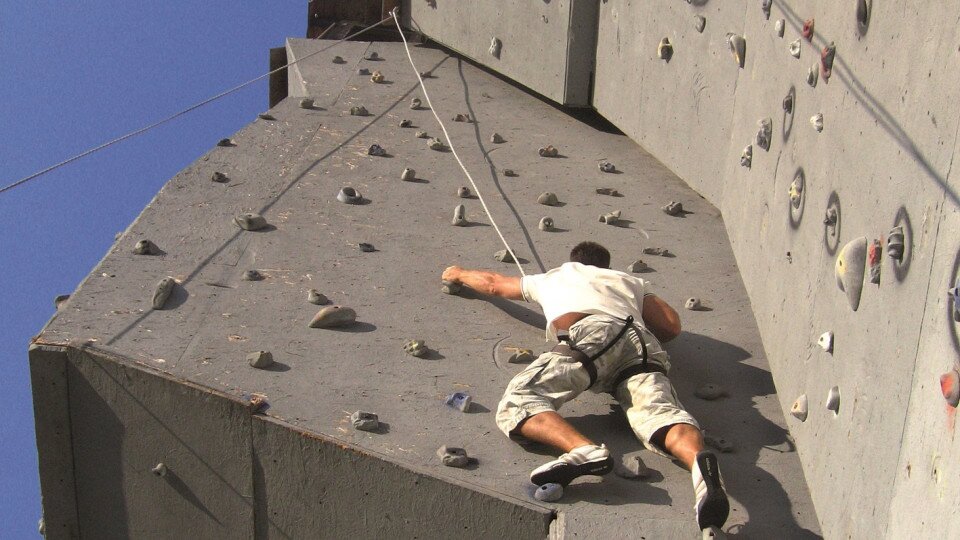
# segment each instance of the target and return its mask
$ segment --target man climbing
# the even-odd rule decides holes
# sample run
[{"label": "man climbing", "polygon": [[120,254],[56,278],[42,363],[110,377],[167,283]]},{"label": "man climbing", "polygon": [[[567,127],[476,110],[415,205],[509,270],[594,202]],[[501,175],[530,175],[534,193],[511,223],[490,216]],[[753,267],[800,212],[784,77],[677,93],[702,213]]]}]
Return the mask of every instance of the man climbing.
[{"label": "man climbing", "polygon": [[531,440],[552,446],[564,454],[532,471],[530,479],[536,486],[554,482],[565,486],[580,475],[605,475],[613,469],[613,461],[607,448],[588,439],[556,412],[559,407],[584,391],[609,392],[618,400],[634,433],[650,451],[676,459],[691,471],[698,525],[703,529],[722,526],[730,510],[715,454],[704,450],[703,438],[696,420],[683,408],[667,376],[670,359],[659,343],[674,339],[681,331],[678,314],[665,302],[647,290],[647,281],[609,268],[610,254],[603,246],[592,242],[582,242],[571,250],[570,261],[546,273],[519,278],[481,270],[470,270],[452,266],[443,271],[442,280],[457,283],[483,294],[538,303],[547,319],[546,338],[560,340],[558,345],[542,355],[511,380],[498,407],[496,421],[501,430],[511,438]]}]

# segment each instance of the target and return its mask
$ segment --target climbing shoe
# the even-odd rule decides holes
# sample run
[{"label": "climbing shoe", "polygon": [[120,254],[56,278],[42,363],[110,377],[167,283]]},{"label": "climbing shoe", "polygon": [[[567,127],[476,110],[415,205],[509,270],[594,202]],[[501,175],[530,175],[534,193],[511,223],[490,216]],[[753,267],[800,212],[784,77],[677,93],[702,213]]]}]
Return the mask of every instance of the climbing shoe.
[{"label": "climbing shoe", "polygon": [[729,502],[723,484],[718,465],[718,461],[715,454],[709,451],[702,451],[697,454],[691,471],[696,501],[695,506],[698,524],[701,530],[714,526],[720,528],[725,522],[729,513]]},{"label": "climbing shoe", "polygon": [[614,463],[607,448],[603,445],[599,446],[593,445],[584,445],[560,456],[556,459],[536,468],[531,474],[530,478],[531,482],[537,485],[543,485],[549,483],[555,483],[566,486],[574,479],[583,475],[592,475],[597,476],[604,475],[612,471]]}]

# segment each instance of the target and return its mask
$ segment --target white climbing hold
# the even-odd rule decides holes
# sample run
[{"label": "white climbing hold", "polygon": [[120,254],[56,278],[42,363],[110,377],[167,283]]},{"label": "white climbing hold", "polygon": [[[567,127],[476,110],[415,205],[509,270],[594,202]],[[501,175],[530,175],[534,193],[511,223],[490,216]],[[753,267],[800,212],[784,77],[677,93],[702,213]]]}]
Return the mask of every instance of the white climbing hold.
[{"label": "white climbing hold", "polygon": [[454,214],[452,219],[451,224],[455,226],[465,226],[467,223],[465,216],[465,209],[464,205],[460,204],[455,207]]},{"label": "white climbing hold", "polygon": [[350,115],[355,116],[367,116],[370,114],[364,106],[360,105],[361,106],[354,106],[350,108]]},{"label": "white climbing hold", "polygon": [[458,188],[457,194],[459,198],[470,198],[471,196],[471,192],[469,188],[465,186],[462,186]]},{"label": "white climbing hold", "polygon": [[806,394],[801,394],[794,402],[791,407],[790,414],[803,422],[807,419],[808,413],[808,399]]},{"label": "white climbing hold", "polygon": [[758,130],[755,141],[757,146],[769,152],[772,138],[772,120],[769,118],[765,118],[758,121]]},{"label": "white climbing hold", "polygon": [[337,198],[338,201],[348,204],[359,204],[363,199],[362,195],[355,188],[347,186],[342,188],[338,193]]},{"label": "white climbing hold", "polygon": [[371,82],[376,83],[383,83],[385,79],[384,75],[379,71],[377,70],[372,73],[371,78]]},{"label": "white climbing hold", "polygon": [[782,38],[784,35],[785,27],[785,23],[784,19],[778,19],[775,23],[775,32],[777,36]]},{"label": "white climbing hold", "polygon": [[452,408],[457,409],[465,413],[470,411],[472,403],[472,397],[468,394],[464,392],[454,392],[454,393],[446,397],[445,402],[446,405]]},{"label": "white climbing hold", "polygon": [[269,367],[275,363],[272,354],[268,351],[255,351],[247,355],[246,358],[250,366],[259,369],[264,369]]},{"label": "white climbing hold", "polygon": [[500,250],[495,253],[494,256],[495,259],[501,262],[507,263],[511,263],[516,262],[515,260],[508,250]]},{"label": "white climbing hold", "polygon": [[417,131],[415,135],[418,138],[424,139],[429,137],[428,133],[425,131]]},{"label": "white climbing hold", "polygon": [[442,464],[449,467],[460,468],[466,467],[469,463],[469,458],[465,450],[462,448],[453,447],[444,445],[439,448],[436,453],[440,459]]},{"label": "white climbing hold", "polygon": [[246,213],[235,216],[234,221],[241,229],[249,231],[255,231],[264,228],[267,224],[266,219],[258,214],[252,213]]},{"label": "white climbing hold", "polygon": [[802,41],[798,38],[789,44],[789,51],[791,55],[795,58],[799,59],[801,55],[802,45]]},{"label": "white climbing hold", "polygon": [[499,59],[501,54],[502,44],[501,40],[495,37],[493,37],[488,51],[490,55],[498,59]]},{"label": "white climbing hold", "polygon": [[536,357],[531,349],[515,347],[504,347],[505,350],[511,353],[507,361],[514,364],[525,363],[530,363],[534,361]]},{"label": "white climbing hold", "polygon": [[161,462],[154,466],[150,471],[156,476],[161,477],[165,477],[168,473],[168,469],[165,464]]},{"label": "white climbing hold", "polygon": [[832,331],[827,331],[821,335],[818,339],[818,344],[825,352],[832,353],[833,351],[834,339],[834,335]]},{"label": "white climbing hold", "polygon": [[445,294],[451,295],[455,295],[459,293],[462,289],[462,283],[445,280],[441,280],[441,291]]},{"label": "white climbing hold", "polygon": [[642,479],[650,476],[650,471],[642,460],[641,456],[637,453],[633,453],[622,456],[620,461],[614,464],[614,474],[625,479]]},{"label": "white climbing hold", "polygon": [[734,59],[740,68],[743,68],[745,64],[745,54],[746,42],[743,36],[731,33],[727,35],[727,40]]},{"label": "white climbing hold", "polygon": [[551,145],[547,145],[549,146],[539,148],[538,152],[541,157],[558,157],[559,154],[557,148]]},{"label": "white climbing hold", "polygon": [[324,305],[329,303],[330,301],[327,297],[318,291],[314,289],[309,289],[308,291],[307,300],[309,303],[317,305]]},{"label": "white climbing hold", "polygon": [[556,206],[560,203],[556,194],[552,192],[544,192],[538,197],[537,202],[540,204],[550,206]]},{"label": "white climbing hold", "polygon": [[823,113],[817,113],[810,118],[810,122],[811,124],[817,132],[822,132],[824,126],[823,121]]},{"label": "white climbing hold", "polygon": [[410,104],[410,109],[415,110],[416,110],[420,109],[422,105],[422,101],[418,98],[412,98]]},{"label": "white climbing hold", "polygon": [[548,232],[554,230],[554,223],[552,218],[548,217],[543,217],[539,222],[538,226],[539,230]]},{"label": "white climbing hold", "polygon": [[307,326],[311,328],[329,328],[350,325],[356,321],[356,312],[352,308],[334,305],[321,309],[313,318]]},{"label": "white climbing hold", "polygon": [[628,271],[634,273],[638,273],[647,271],[650,267],[642,260],[638,259],[629,265],[627,268]]},{"label": "white climbing hold", "polygon": [[826,401],[826,408],[834,412],[835,414],[839,414],[840,402],[840,392],[838,386],[834,386],[828,391],[828,395]]},{"label": "white climbing hold", "polygon": [[417,357],[423,357],[429,352],[429,348],[425,344],[424,340],[407,340],[403,346],[403,350],[408,354]]},{"label": "white climbing hold", "polygon": [[155,255],[159,253],[159,248],[151,241],[147,239],[139,240],[135,245],[133,252],[139,255]]},{"label": "white climbing hold", "polygon": [[163,309],[165,305],[176,285],[175,279],[171,277],[166,277],[159,282],[156,287],[152,296],[152,308],[156,310]]},{"label": "white climbing hold", "polygon": [[616,225],[620,222],[621,214],[621,210],[617,210],[600,215],[599,222],[608,224],[609,225]]},{"label": "white climbing hold", "polygon": [[611,173],[615,171],[615,167],[611,162],[604,160],[598,163],[598,166],[601,172]]},{"label": "white climbing hold", "polygon": [[752,145],[747,145],[743,150],[741,154],[740,161],[741,166],[748,168],[748,169],[752,167]]},{"label": "white climbing hold", "polygon": [[904,231],[902,226],[897,226],[890,231],[887,237],[887,252],[888,256],[899,262],[902,262],[905,246],[905,240]]},{"label": "white climbing hold", "polygon": [[696,311],[702,309],[702,304],[700,299],[695,297],[691,297],[686,300],[684,307],[688,310]]},{"label": "white climbing hold", "polygon": [[416,171],[410,168],[405,168],[401,175],[401,181],[414,181],[416,178]]},{"label": "white climbing hold", "polygon": [[538,487],[534,493],[534,499],[544,502],[554,502],[560,500],[563,495],[563,486],[556,483],[548,483]]},{"label": "white climbing hold", "polygon": [[358,410],[351,415],[350,420],[353,427],[357,430],[372,432],[379,430],[379,420],[377,414]]},{"label": "white climbing hold", "polygon": [[706,21],[705,17],[698,15],[694,15],[694,27],[698,33],[702,33],[705,29]]},{"label": "white climbing hold", "polygon": [[837,257],[835,265],[835,274],[838,287],[844,292],[853,311],[858,311],[863,286],[866,263],[867,239],[863,237],[859,237],[846,244],[841,250]]},{"label": "white climbing hold", "polygon": [[812,87],[816,87],[818,81],[819,73],[819,68],[818,64],[814,64],[809,68],[807,78],[807,83]]},{"label": "white climbing hold", "polygon": [[793,180],[790,186],[789,194],[791,205],[794,209],[799,209],[803,199],[804,181],[802,177],[799,176]]},{"label": "white climbing hold", "polygon": [[681,214],[684,212],[683,208],[682,203],[673,201],[671,201],[664,206],[660,208],[663,212],[671,216],[676,216]]},{"label": "white climbing hold", "polygon": [[444,149],[444,144],[437,138],[431,138],[428,142],[428,146],[430,149],[439,151]]},{"label": "white climbing hold", "polygon": [[495,132],[491,135],[490,139],[491,143],[498,144],[504,143],[505,141],[503,137],[499,134]]},{"label": "white climbing hold", "polygon": [[412,127],[412,123],[413,122],[408,119],[402,119],[398,124],[399,127],[404,128]]}]

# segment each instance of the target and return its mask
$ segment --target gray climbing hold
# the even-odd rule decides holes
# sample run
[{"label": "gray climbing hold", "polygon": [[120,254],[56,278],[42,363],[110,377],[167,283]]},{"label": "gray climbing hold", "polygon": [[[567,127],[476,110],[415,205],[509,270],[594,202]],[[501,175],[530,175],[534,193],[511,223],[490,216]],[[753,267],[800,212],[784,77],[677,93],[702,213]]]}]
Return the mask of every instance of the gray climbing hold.
[{"label": "gray climbing hold", "polygon": [[598,194],[612,196],[616,197],[620,197],[621,195],[616,189],[610,188],[596,188],[595,191]]},{"label": "gray climbing hold", "polygon": [[269,367],[275,363],[271,352],[267,351],[255,351],[247,355],[246,358],[250,366],[259,369],[264,369]]},{"label": "gray climbing hold", "polygon": [[469,464],[470,460],[466,452],[463,448],[453,447],[444,445],[444,446],[439,447],[436,453],[444,466],[459,468],[465,467]]},{"label": "gray climbing hold", "polygon": [[429,138],[429,134],[425,131],[417,131],[415,135],[417,138],[426,139],[424,138]]},{"label": "gray climbing hold", "polygon": [[840,392],[838,386],[833,386],[828,392],[825,406],[829,410],[833,411],[835,414],[839,414],[840,402]]},{"label": "gray climbing hold", "polygon": [[775,32],[777,36],[782,38],[784,36],[785,28],[785,19],[778,19],[775,23]]},{"label": "gray climbing hold", "polygon": [[818,339],[817,343],[825,352],[829,353],[833,353],[834,341],[834,335],[832,331],[827,331],[822,334]]},{"label": "gray climbing hold", "polygon": [[621,214],[621,210],[617,210],[600,215],[598,221],[610,225],[616,225],[620,222]]},{"label": "gray climbing hold", "polygon": [[562,499],[564,487],[560,484],[554,483],[548,483],[538,487],[534,493],[534,498],[539,501],[546,502],[554,502]]},{"label": "gray climbing hold", "polygon": [[954,322],[960,322],[960,277],[958,277],[955,282],[953,287],[947,291],[952,301],[952,311]]},{"label": "gray climbing hold", "polygon": [[338,201],[349,204],[359,204],[363,199],[362,195],[355,188],[347,186],[342,188],[338,193],[337,198]]},{"label": "gray climbing hold", "polygon": [[350,108],[350,115],[355,116],[362,116],[360,117],[368,116],[369,114],[368,110],[362,105],[358,106],[354,106]]},{"label": "gray climbing hold", "polygon": [[460,186],[457,191],[457,194],[459,198],[469,198],[471,197],[471,193],[469,188],[465,186]]},{"label": "gray climbing hold", "polygon": [[695,390],[694,395],[699,398],[710,401],[718,399],[726,395],[725,390],[720,385],[713,383],[707,383],[702,385]]},{"label": "gray climbing hold", "polygon": [[490,138],[490,142],[496,144],[500,144],[505,142],[505,139],[499,134],[495,132],[495,133],[492,134]]},{"label": "gray climbing hold", "polygon": [[941,375],[940,382],[942,394],[948,405],[956,409],[960,403],[960,374],[955,368]]},{"label": "gray climbing hold", "polygon": [[527,364],[533,362],[536,358],[536,357],[531,349],[516,347],[505,347],[505,350],[512,354],[508,357],[508,363],[517,364]]},{"label": "gray climbing hold", "polygon": [[379,430],[379,420],[377,414],[358,410],[351,415],[350,420],[353,427],[357,430],[372,432]]},{"label": "gray climbing hold", "polygon": [[504,176],[509,177],[515,177],[519,175],[514,171],[515,170],[510,169],[504,169],[503,172]]},{"label": "gray climbing hold", "polygon": [[740,162],[741,166],[748,168],[748,169],[752,167],[752,145],[747,145],[743,150],[740,158]]},{"label": "gray climbing hold", "polygon": [[687,299],[684,305],[685,309],[695,311],[702,309],[702,304],[700,298],[692,297]]},{"label": "gray climbing hold", "polygon": [[905,246],[905,240],[903,226],[896,226],[888,233],[887,240],[887,252],[888,256],[897,261],[902,262]]},{"label": "gray climbing hold", "polygon": [[371,82],[376,83],[383,83],[385,79],[384,75],[379,71],[374,71],[371,76]]},{"label": "gray climbing hold", "polygon": [[156,310],[162,309],[171,295],[176,285],[175,279],[171,277],[166,277],[159,282],[156,287],[152,296],[152,308]]},{"label": "gray climbing hold", "polygon": [[538,196],[537,202],[540,204],[550,206],[557,206],[559,203],[559,201],[556,194],[552,192],[545,192]]},{"label": "gray climbing hold", "polygon": [[366,75],[370,75],[370,72],[368,68],[362,67],[357,69],[357,75],[366,76]]},{"label": "gray climbing hold", "polygon": [[794,105],[794,97],[792,93],[784,97],[782,103],[782,107],[784,111],[788,114],[792,114]]},{"label": "gray climbing hold", "polygon": [[789,43],[789,51],[791,55],[795,58],[799,59],[801,55],[802,47],[802,42],[799,38]]},{"label": "gray climbing hold", "polygon": [[838,287],[844,292],[853,311],[858,311],[864,280],[866,264],[867,239],[863,237],[852,240],[843,247],[837,257],[835,265],[835,274]]},{"label": "gray climbing hold", "polygon": [[608,161],[604,160],[598,163],[598,167],[601,172],[611,173],[615,171],[615,166]]},{"label": "gray climbing hold", "polygon": [[45,537],[45,521],[43,517],[41,517],[38,521],[38,532],[40,535]]},{"label": "gray climbing hold", "polygon": [[255,269],[251,269],[243,272],[241,279],[245,281],[260,281],[263,279],[263,275]]},{"label": "gray climbing hold", "polygon": [[639,259],[629,265],[627,268],[628,271],[634,273],[640,273],[649,270],[649,267],[643,260]]},{"label": "gray climbing hold", "polygon": [[450,407],[461,411],[462,412],[469,412],[472,403],[472,399],[470,395],[464,392],[456,392],[446,397],[445,404]]},{"label": "gray climbing hold", "polygon": [[69,294],[63,294],[61,295],[57,295],[55,298],[55,307],[56,309],[60,309],[63,304],[68,300],[69,300],[70,296]]},{"label": "gray climbing hold", "polygon": [[242,230],[255,231],[266,227],[267,223],[265,218],[259,214],[251,213],[246,213],[235,216],[234,221]]},{"label": "gray climbing hold", "polygon": [[495,259],[501,262],[508,263],[512,263],[516,262],[514,258],[508,250],[500,250],[495,253],[494,256]]},{"label": "gray climbing hold", "polygon": [[229,147],[236,146],[235,141],[232,139],[228,138],[224,138],[224,139],[219,140],[217,144],[218,147]]},{"label": "gray climbing hold", "polygon": [[614,474],[625,479],[642,479],[650,476],[650,472],[642,460],[641,456],[637,453],[622,455],[620,462],[615,463],[614,470]]},{"label": "gray climbing hold", "polygon": [[857,0],[856,17],[858,28],[858,32],[862,35],[866,34],[868,28],[871,8],[870,4],[873,3],[866,0]]},{"label": "gray climbing hold", "polygon": [[835,207],[830,207],[825,211],[825,215],[823,223],[829,227],[835,227],[837,224],[839,219],[839,215]]},{"label": "gray climbing hold", "polygon": [[444,149],[444,144],[440,139],[436,138],[431,138],[428,142],[428,146],[430,149],[439,151]]},{"label": "gray climbing hold", "polygon": [[218,183],[224,183],[229,181],[229,178],[223,173],[218,171],[214,171],[211,176],[211,181]]},{"label": "gray climbing hold", "polygon": [[734,445],[729,441],[721,437],[714,437],[714,436],[704,434],[704,440],[705,444],[723,453],[731,453],[734,449]]},{"label": "gray climbing hold", "polygon": [[799,209],[803,200],[804,181],[803,177],[799,176],[793,180],[788,191],[791,205],[794,209]]},{"label": "gray climbing hold", "polygon": [[373,245],[369,243],[361,242],[362,243],[358,243],[358,249],[362,252],[368,252],[366,253],[374,252],[377,250],[376,249]]},{"label": "gray climbing hold", "polygon": [[811,124],[817,132],[822,132],[824,124],[823,123],[823,113],[818,113],[810,118],[810,122]]},{"label": "gray climbing hold", "polygon": [[272,114],[266,113],[259,113],[258,116],[259,119],[270,121],[275,121],[276,119]]},{"label": "gray climbing hold", "polygon": [[399,122],[398,126],[402,128],[407,128],[412,126],[412,121],[411,121],[407,119],[403,119]]},{"label": "gray climbing hold", "polygon": [[418,98],[412,98],[410,104],[410,109],[415,110],[416,110],[420,109],[422,105],[422,101]]},{"label": "gray climbing hold", "polygon": [[679,215],[683,213],[683,208],[682,203],[673,201],[671,201],[662,207],[661,206],[661,210],[668,215],[673,216]]},{"label": "gray climbing hold", "polygon": [[455,295],[459,293],[462,289],[462,284],[458,282],[451,281],[445,280],[441,280],[441,291],[446,294],[451,295]]},{"label": "gray climbing hold", "polygon": [[758,121],[758,130],[756,136],[756,145],[766,151],[769,151],[772,139],[772,120],[769,118],[765,118]]},{"label": "gray climbing hold", "polygon": [[541,148],[537,151],[541,157],[558,157],[559,154],[557,148],[551,145]]},{"label": "gray climbing hold", "polygon": [[331,61],[335,64],[344,64],[347,62],[340,56],[334,56],[333,60]]},{"label": "gray climbing hold", "polygon": [[672,256],[668,249],[659,247],[646,247],[648,248],[643,248],[642,253],[644,254],[660,256],[667,257]]},{"label": "gray climbing hold", "polygon": [[381,59],[376,51],[371,51],[367,57],[365,58],[368,60],[373,61],[377,61]]},{"label": "gray climbing hold", "polygon": [[456,122],[469,122],[471,121],[469,115],[460,113],[459,113],[454,116],[453,121]]},{"label": "gray climbing hold", "polygon": [[408,168],[404,168],[400,177],[402,181],[414,181],[416,178],[416,173],[414,169]]},{"label": "gray climbing hold", "polygon": [[500,39],[493,37],[488,51],[490,55],[498,59],[500,58],[501,53],[502,43]]},{"label": "gray climbing hold", "polygon": [[671,43],[667,37],[664,37],[660,42],[657,49],[657,54],[658,58],[667,62],[671,59],[673,52],[673,47]]},{"label": "gray climbing hold", "polygon": [[830,76],[831,78],[834,60],[836,52],[836,48],[835,43],[832,41],[821,50],[821,74],[825,83],[828,83]]},{"label": "gray climbing hold", "polygon": [[308,291],[307,300],[309,303],[317,305],[327,305],[330,301],[325,295],[314,289],[309,289]]},{"label": "gray climbing hold", "polygon": [[771,14],[772,0],[761,0],[761,8],[766,20],[769,20]]},{"label": "gray climbing hold", "polygon": [[702,33],[705,29],[706,21],[705,17],[700,15],[694,15],[694,27],[698,33]]},{"label": "gray climbing hold", "polygon": [[819,68],[816,63],[809,68],[807,76],[807,83],[812,87],[816,87],[818,81],[819,73]]},{"label": "gray climbing hold", "polygon": [[312,109],[314,106],[314,100],[310,98],[302,98],[299,102],[299,107],[303,109]]},{"label": "gray climbing hold", "polygon": [[554,223],[552,218],[548,217],[543,217],[539,222],[538,226],[539,230],[544,231],[552,231],[554,228]]},{"label": "gray climbing hold", "polygon": [[434,76],[430,70],[426,70],[428,71],[423,71],[419,72],[420,77],[423,78],[433,78]]},{"label": "gray climbing hold", "polygon": [[372,144],[368,149],[368,155],[378,157],[382,157],[387,155],[386,150],[378,144]]},{"label": "gray climbing hold", "polygon": [[430,351],[423,340],[407,340],[403,346],[403,350],[408,354],[417,357],[423,357]]},{"label": "gray climbing hold", "polygon": [[709,527],[702,529],[702,540],[725,540],[727,536],[719,527],[715,526],[709,526]]},{"label": "gray climbing hold", "polygon": [[308,325],[311,328],[329,328],[350,325],[356,321],[356,313],[352,308],[336,305],[332,305],[321,309],[312,319]]},{"label": "gray climbing hold", "polygon": [[159,248],[151,241],[147,239],[139,240],[135,245],[133,252],[138,255],[155,255],[159,253]]},{"label": "gray climbing hold", "polygon": [[807,419],[808,413],[808,399],[806,394],[801,394],[793,403],[790,410],[790,414],[803,422]]},{"label": "gray climbing hold", "polygon": [[451,224],[455,226],[465,226],[467,223],[465,216],[465,209],[464,205],[460,204],[455,207],[454,214],[452,219]]},{"label": "gray climbing hold", "polygon": [[745,57],[746,41],[744,37],[737,34],[731,33],[727,35],[727,39],[731,53],[740,68],[743,68],[745,64]]},{"label": "gray climbing hold", "polygon": [[165,477],[168,473],[168,468],[164,463],[160,462],[151,469],[151,472],[156,476],[161,477]]}]

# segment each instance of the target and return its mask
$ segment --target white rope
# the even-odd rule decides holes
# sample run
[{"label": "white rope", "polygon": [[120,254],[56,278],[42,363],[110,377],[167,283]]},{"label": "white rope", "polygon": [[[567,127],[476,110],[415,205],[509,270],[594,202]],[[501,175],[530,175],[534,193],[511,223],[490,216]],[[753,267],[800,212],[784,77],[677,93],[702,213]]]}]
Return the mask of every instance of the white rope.
[{"label": "white rope", "polygon": [[[118,143],[146,132],[201,107],[237,91],[311,57],[326,51],[339,44],[363,33],[389,20],[389,16],[380,21],[353,34],[332,43],[328,46],[255,78],[245,82],[175,113],[165,118],[139,129],[135,130],[80,153],[69,158],[0,188],[0,194],[17,187],[25,183],[66,165]],[[330,25],[318,39],[334,26]]]},{"label": "white rope", "polygon": [[459,157],[451,139],[446,129],[430,99],[429,95],[415,63],[412,58],[409,47],[404,35],[397,16],[397,8],[394,8],[390,13],[395,22],[403,42],[408,58],[416,76],[417,76],[425,98],[433,115],[439,124],[453,155],[468,179],[476,194],[493,227],[497,234],[516,264],[522,276],[526,275],[514,252],[504,237],[489,210],[477,186],[469,172]]}]

